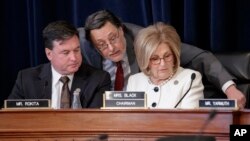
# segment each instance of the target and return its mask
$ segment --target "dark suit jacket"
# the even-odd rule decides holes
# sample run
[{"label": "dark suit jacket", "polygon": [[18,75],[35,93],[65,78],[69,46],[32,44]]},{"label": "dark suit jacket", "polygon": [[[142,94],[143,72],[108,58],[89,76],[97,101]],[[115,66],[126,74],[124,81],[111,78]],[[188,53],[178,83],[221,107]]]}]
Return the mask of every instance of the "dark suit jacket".
[{"label": "dark suit jacket", "polygon": [[[19,71],[16,82],[8,99],[51,99],[52,91],[52,77],[51,64],[47,63],[33,68],[29,68],[24,70]],[[110,90],[111,84],[110,76],[107,72],[100,70],[94,69],[93,67],[86,65],[82,65],[79,69],[74,75],[71,90],[71,100],[73,92],[76,88],[81,88],[80,96],[80,100],[83,108],[98,108],[102,106],[102,97],[105,90]]]},{"label": "dark suit jacket", "polygon": [[[227,81],[235,79],[232,75],[227,72],[220,62],[211,52],[204,50],[201,49],[194,46],[183,43],[182,42],[181,49],[181,66],[185,68],[190,68],[198,71],[202,74],[203,78],[207,80],[211,83],[215,85],[220,91],[222,87]],[[84,54],[85,59],[84,59],[86,64],[89,64],[98,68],[102,68],[102,57],[86,39],[85,37],[85,33],[84,28],[78,28],[80,36],[80,42],[82,51]],[[129,23],[124,23],[124,31],[127,44],[127,52],[129,60],[133,65],[132,70],[132,74],[139,72],[139,70],[137,62],[135,58],[134,48],[133,44],[134,38],[138,32],[138,31],[143,28],[137,25]]]},{"label": "dark suit jacket", "polygon": [[222,87],[227,81],[236,79],[235,77],[230,74],[229,73],[217,58],[210,52],[188,44],[182,43],[181,50],[181,66],[186,68],[190,68],[198,71],[202,74],[203,78],[203,80],[208,81],[212,84],[216,86],[220,91]]}]

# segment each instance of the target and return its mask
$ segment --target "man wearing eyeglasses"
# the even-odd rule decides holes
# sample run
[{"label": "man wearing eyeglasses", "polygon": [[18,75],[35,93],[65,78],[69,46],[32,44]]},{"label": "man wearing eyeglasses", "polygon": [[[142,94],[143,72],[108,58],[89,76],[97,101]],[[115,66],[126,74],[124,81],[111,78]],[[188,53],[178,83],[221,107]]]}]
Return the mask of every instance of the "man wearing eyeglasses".
[{"label": "man wearing eyeglasses", "polygon": [[[142,27],[138,27],[134,25],[133,31],[128,29],[129,24],[123,24],[114,14],[107,10],[102,10],[94,13],[87,17],[85,24],[86,39],[94,45],[95,49],[92,48],[83,41],[84,35],[82,38],[80,34],[80,36],[83,47],[84,58],[84,62],[98,68],[105,70],[110,73],[111,77],[112,85],[112,90],[125,90],[127,83],[128,77],[132,74],[134,74],[140,71],[135,56],[133,43],[134,37],[137,33]],[[246,101],[246,99],[243,93],[237,89],[233,81],[234,77],[230,75],[213,54],[207,51],[188,45],[182,46],[185,44],[182,44],[181,49],[181,65],[187,67],[197,70],[207,77],[210,82],[215,85],[218,89],[222,89],[229,99],[237,99],[238,106],[241,108],[244,108]],[[123,68],[122,72],[124,83],[122,84],[123,88],[121,89],[115,89],[116,81],[116,76],[120,76],[115,72],[120,72],[117,64],[121,64],[122,68]]]},{"label": "man wearing eyeglasses", "polygon": [[[101,68],[111,74],[112,90],[119,90],[117,91],[125,90],[127,83],[128,77],[132,74],[139,72],[139,68],[138,66],[133,48],[133,37],[125,32],[124,31],[128,30],[122,24],[118,18],[114,16],[111,12],[104,10],[105,11],[100,11],[93,14],[88,17],[85,24],[86,38],[94,45],[96,50],[104,58],[98,58],[98,54],[94,52],[88,53],[83,56],[87,57],[84,61],[93,66],[99,68]],[[122,65],[123,77],[123,83],[121,87],[116,88],[118,64]],[[89,57],[92,55],[94,57]],[[85,53],[87,52],[82,52]]]}]

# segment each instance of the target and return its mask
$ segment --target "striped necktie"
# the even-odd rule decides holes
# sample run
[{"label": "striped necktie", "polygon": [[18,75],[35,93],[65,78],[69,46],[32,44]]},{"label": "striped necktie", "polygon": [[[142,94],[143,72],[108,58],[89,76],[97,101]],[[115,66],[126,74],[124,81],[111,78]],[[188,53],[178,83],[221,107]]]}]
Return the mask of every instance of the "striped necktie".
[{"label": "striped necktie", "polygon": [[61,94],[61,106],[59,107],[64,108],[70,108],[70,93],[68,85],[69,79],[67,76],[62,76],[60,79],[60,80],[63,84]]}]

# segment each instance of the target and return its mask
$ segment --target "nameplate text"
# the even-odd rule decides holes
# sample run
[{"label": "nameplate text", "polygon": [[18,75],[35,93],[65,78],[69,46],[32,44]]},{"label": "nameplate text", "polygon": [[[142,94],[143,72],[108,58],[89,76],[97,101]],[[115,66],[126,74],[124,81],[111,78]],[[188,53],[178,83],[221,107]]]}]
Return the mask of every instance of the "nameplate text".
[{"label": "nameplate text", "polygon": [[117,109],[122,108],[120,109],[129,108],[146,108],[146,99],[145,92],[125,91],[107,91],[104,93],[103,100],[103,106],[104,110],[106,108]]},{"label": "nameplate text", "polygon": [[11,99],[13,100],[5,100],[4,103],[4,108],[9,109],[13,109],[34,108],[32,109],[36,108],[40,109],[41,108],[51,108],[50,100],[48,99],[19,99],[15,100]]},{"label": "nameplate text", "polygon": [[201,99],[203,100],[199,100],[199,107],[202,108],[217,108],[221,109],[219,108],[224,109],[237,109],[237,104],[236,100],[228,99]]}]

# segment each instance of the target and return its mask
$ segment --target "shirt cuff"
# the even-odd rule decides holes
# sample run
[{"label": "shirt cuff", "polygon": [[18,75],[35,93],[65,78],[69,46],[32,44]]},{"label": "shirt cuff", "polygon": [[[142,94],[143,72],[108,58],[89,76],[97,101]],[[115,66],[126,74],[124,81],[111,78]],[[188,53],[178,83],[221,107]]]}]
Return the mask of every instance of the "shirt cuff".
[{"label": "shirt cuff", "polygon": [[235,85],[235,83],[231,80],[227,81],[222,87],[222,91],[225,93],[228,87],[232,85]]}]

